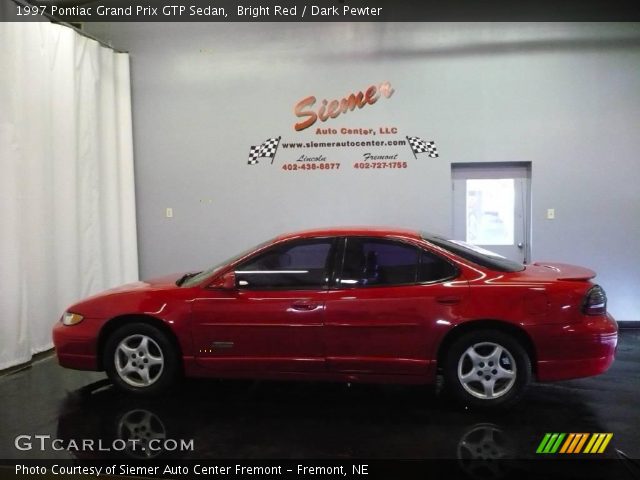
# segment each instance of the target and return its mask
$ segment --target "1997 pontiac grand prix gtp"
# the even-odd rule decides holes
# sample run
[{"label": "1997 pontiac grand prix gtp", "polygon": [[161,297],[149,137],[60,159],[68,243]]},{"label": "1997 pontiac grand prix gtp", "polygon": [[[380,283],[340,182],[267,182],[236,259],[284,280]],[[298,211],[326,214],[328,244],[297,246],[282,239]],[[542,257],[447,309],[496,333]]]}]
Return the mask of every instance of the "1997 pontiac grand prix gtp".
[{"label": "1997 pontiac grand prix gtp", "polygon": [[202,272],[168,276],[111,289],[69,307],[54,328],[53,336],[59,364],[70,369],[105,370],[115,386],[134,394],[155,394],[167,388],[182,375],[194,377],[327,380],[352,382],[431,383],[441,374],[446,388],[464,405],[495,407],[515,403],[532,379],[543,382],[596,375],[606,371],[613,361],[617,342],[617,323],[607,312],[605,290],[592,282],[595,272],[578,266],[544,262],[522,265],[468,244],[410,230],[356,227],[313,230],[283,235]]}]

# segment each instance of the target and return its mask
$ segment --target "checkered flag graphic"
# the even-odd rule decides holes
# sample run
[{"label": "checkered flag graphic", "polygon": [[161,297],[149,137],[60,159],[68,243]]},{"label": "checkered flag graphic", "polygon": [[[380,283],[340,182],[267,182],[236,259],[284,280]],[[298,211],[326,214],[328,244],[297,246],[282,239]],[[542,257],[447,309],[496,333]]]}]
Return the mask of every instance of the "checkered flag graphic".
[{"label": "checkered flag graphic", "polygon": [[258,163],[259,154],[260,148],[259,146],[251,146],[250,149],[248,164],[250,165],[254,165]]},{"label": "checkered flag graphic", "polygon": [[415,157],[417,158],[416,154],[421,153],[428,153],[428,157],[435,158],[439,157],[439,155],[436,147],[433,141],[426,142],[418,137],[413,136],[411,137],[406,137],[413,152]]},{"label": "checkered flag graphic", "polygon": [[275,137],[268,139],[259,146],[251,146],[249,155],[248,164],[253,165],[257,164],[260,158],[272,158],[271,164],[272,163],[278,148],[281,137]]}]

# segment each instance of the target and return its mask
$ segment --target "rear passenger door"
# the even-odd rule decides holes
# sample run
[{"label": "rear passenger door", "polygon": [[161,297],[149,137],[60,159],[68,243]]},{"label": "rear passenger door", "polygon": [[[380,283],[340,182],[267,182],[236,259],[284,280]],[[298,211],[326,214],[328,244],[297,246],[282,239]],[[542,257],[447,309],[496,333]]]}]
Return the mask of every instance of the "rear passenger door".
[{"label": "rear passenger door", "polygon": [[410,242],[398,239],[353,236],[344,239],[332,288],[327,295],[325,319],[327,370],[344,373],[425,375],[433,361],[432,348],[433,330],[437,322],[446,322],[456,316],[457,307],[466,291],[449,282],[458,275],[457,269],[446,260]]}]

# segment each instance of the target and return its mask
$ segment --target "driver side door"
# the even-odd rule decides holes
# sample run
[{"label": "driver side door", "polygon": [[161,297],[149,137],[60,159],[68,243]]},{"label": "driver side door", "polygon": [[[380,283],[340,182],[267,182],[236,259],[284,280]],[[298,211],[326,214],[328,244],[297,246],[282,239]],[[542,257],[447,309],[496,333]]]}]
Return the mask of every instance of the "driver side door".
[{"label": "driver side door", "polygon": [[194,301],[192,313],[194,338],[198,363],[212,370],[230,372],[322,372],[325,368],[325,354],[322,339],[326,294],[336,242],[335,238],[312,238],[285,241],[264,250],[235,267],[236,286],[234,290],[211,289]]}]

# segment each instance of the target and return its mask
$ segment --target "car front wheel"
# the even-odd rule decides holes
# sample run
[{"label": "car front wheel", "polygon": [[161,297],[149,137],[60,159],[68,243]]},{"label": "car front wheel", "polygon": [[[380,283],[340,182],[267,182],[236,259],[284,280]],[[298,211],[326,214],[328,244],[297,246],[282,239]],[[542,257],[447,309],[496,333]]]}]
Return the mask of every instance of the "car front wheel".
[{"label": "car front wheel", "polygon": [[143,323],[133,323],[116,330],[108,339],[105,347],[103,360],[107,374],[116,387],[129,392],[139,394],[156,394],[168,388],[175,380],[178,370],[178,354],[175,347],[165,333],[153,326]]},{"label": "car front wheel", "polygon": [[464,405],[479,407],[504,407],[513,404],[519,400],[531,378],[531,364],[527,352],[515,338],[501,331],[489,330],[478,330],[467,333],[455,341],[449,350],[444,370],[445,386],[458,402]]}]

